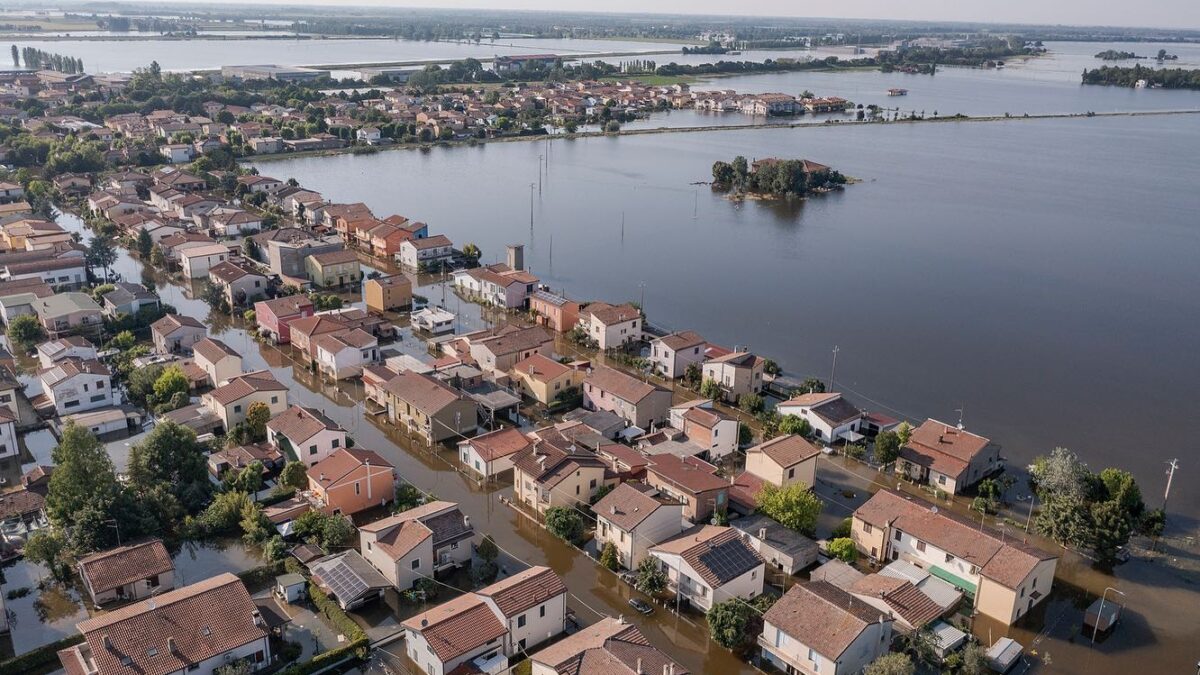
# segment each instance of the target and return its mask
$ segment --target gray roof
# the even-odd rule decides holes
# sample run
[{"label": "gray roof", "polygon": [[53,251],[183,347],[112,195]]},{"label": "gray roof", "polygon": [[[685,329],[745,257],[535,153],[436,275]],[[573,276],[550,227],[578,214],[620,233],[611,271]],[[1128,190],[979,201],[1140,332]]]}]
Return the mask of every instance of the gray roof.
[{"label": "gray roof", "polygon": [[731,520],[729,525],[758,540],[761,529],[765,528],[767,537],[763,543],[780,552],[791,557],[797,557],[812,551],[817,547],[816,542],[762,514],[756,514]]},{"label": "gray roof", "polygon": [[351,550],[331,555],[309,563],[309,568],[313,575],[319,578],[324,586],[328,588],[342,605],[348,605],[371,593],[390,586],[390,582],[356,551]]},{"label": "gray roof", "polygon": [[902,579],[910,582],[937,604],[944,608],[951,607],[959,601],[963,594],[951,584],[906,561],[897,560],[890,563],[880,571],[881,575]]}]

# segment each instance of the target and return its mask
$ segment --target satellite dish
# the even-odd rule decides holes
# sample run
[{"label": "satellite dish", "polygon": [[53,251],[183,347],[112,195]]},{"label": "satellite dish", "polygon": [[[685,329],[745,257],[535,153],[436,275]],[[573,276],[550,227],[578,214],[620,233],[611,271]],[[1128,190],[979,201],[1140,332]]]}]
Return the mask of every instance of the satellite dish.
[{"label": "satellite dish", "polygon": [[931,512],[935,514],[939,513],[938,512],[938,507],[935,505],[931,507]]}]

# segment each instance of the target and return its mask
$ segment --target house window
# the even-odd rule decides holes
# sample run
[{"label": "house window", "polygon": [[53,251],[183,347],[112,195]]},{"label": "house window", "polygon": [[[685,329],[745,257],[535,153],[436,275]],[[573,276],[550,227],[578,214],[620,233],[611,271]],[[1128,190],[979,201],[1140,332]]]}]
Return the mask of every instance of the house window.
[{"label": "house window", "polygon": [[340,439],[336,438],[332,440],[331,447],[336,449],[340,447]]},{"label": "house window", "polygon": [[309,451],[310,455],[314,455],[318,453],[318,448],[315,444],[310,446]]},{"label": "house window", "polygon": [[873,527],[872,525],[868,523],[864,523],[863,526],[863,531],[865,534],[869,534],[873,532]]},{"label": "house window", "polygon": [[923,552],[926,550],[926,546],[924,541],[918,540],[916,543],[916,548],[918,551]]},{"label": "house window", "polygon": [[590,480],[590,482],[589,486],[592,490],[596,488],[597,482],[594,478]]},{"label": "house window", "polygon": [[237,413],[241,413],[242,409],[241,410],[241,405],[235,405],[232,411],[236,414]]},{"label": "house window", "polygon": [[94,403],[96,402],[105,401],[106,396],[102,394],[98,394],[100,395],[95,395],[90,398],[90,401]]},{"label": "house window", "polygon": [[361,494],[361,485],[358,481],[354,483],[355,490],[355,494],[357,495]]},{"label": "house window", "polygon": [[153,575],[147,579],[147,583],[151,588],[159,586],[159,575]]},{"label": "house window", "polygon": [[788,478],[791,479],[795,477],[795,469],[794,467],[789,469],[788,474]]},{"label": "house window", "polygon": [[272,396],[271,399],[271,403],[273,404],[277,404],[278,402],[278,397],[276,396]]},{"label": "house window", "polygon": [[[979,571],[978,567],[974,565],[973,564],[970,568],[970,574],[973,575],[977,575]],[[1036,587],[1036,580],[1035,578],[1033,586]]]},{"label": "house window", "polygon": [[896,529],[894,537],[896,541],[901,541],[903,540],[903,536],[901,531]]},{"label": "house window", "polygon": [[524,614],[523,614],[518,617],[517,622],[517,627],[520,628],[524,627],[526,624],[526,618]]},{"label": "house window", "polygon": [[415,559],[411,562],[411,569],[415,570],[420,568],[420,562],[421,562],[419,558]]},{"label": "house window", "polygon": [[945,562],[948,563],[952,562],[954,557],[952,554],[948,553],[945,556]]}]

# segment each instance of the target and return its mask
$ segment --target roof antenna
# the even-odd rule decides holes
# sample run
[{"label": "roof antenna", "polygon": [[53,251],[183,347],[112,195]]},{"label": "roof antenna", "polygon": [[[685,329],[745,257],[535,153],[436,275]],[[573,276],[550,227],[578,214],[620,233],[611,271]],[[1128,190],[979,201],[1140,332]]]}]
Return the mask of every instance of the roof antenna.
[{"label": "roof antenna", "polygon": [[962,431],[964,429],[963,420],[963,415],[965,404],[963,404],[962,407],[954,410],[959,413],[959,416],[957,426],[958,430]]}]

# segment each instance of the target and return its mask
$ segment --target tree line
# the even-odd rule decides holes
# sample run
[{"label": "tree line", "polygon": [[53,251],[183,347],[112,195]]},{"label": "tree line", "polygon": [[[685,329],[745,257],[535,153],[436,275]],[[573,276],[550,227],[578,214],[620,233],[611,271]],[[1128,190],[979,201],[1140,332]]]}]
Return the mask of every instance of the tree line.
[{"label": "tree line", "polygon": [[844,184],[847,178],[832,168],[825,167],[814,170],[803,160],[788,160],[776,159],[760,161],[751,166],[744,156],[738,156],[732,162],[716,161],[712,168],[714,186],[743,193],[755,193],[782,196],[801,196],[822,188]]},{"label": "tree line", "polygon": [[[25,67],[33,69],[45,69],[72,74],[84,73],[84,65],[82,59],[29,47],[24,47],[20,51]],[[13,44],[12,49],[14,65],[17,65],[17,47]]]},{"label": "tree line", "polygon": [[1184,69],[1180,68],[1164,69],[1149,68],[1138,65],[1130,67],[1112,66],[1103,66],[1097,69],[1084,69],[1081,82],[1088,84],[1133,87],[1143,79],[1148,86],[1170,89],[1200,89],[1200,69]]}]

